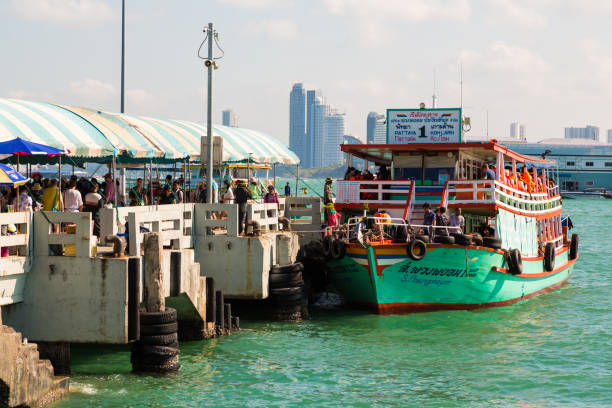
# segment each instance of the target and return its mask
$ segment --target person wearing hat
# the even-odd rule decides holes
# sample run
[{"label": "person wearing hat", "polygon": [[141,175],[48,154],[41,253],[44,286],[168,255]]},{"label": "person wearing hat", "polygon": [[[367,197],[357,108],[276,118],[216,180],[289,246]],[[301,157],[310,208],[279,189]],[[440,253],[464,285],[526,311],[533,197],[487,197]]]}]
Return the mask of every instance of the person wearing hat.
[{"label": "person wearing hat", "polygon": [[39,202],[41,201],[41,194],[42,188],[40,183],[36,182],[32,185],[31,190],[34,201]]},{"label": "person wearing hat", "polygon": [[[280,212],[280,204],[278,194],[277,194],[273,185],[269,185],[268,188],[268,192],[265,194],[264,199],[264,203],[276,203],[277,205],[277,214],[281,213]],[[273,211],[269,210],[267,212],[268,217],[272,217],[273,215]]]},{"label": "person wearing hat", "polygon": [[325,217],[324,217],[327,221],[329,214],[328,205],[331,204],[333,205],[333,197],[332,182],[333,182],[332,178],[328,177],[325,181],[323,203],[325,207]]},{"label": "person wearing hat", "polygon": [[253,197],[250,190],[246,188],[246,183],[242,180],[240,180],[236,189],[234,190],[235,202],[238,206],[238,230],[239,236],[242,232],[244,227],[244,222],[246,217],[247,207],[247,203],[249,199],[253,199]]}]

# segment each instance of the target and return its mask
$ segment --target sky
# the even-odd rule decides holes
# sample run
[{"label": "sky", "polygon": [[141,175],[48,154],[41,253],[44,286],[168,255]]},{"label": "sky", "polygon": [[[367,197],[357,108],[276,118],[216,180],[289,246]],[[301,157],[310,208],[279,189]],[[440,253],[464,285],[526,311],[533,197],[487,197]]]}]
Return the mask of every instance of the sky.
[{"label": "sky", "polygon": [[[238,114],[240,126],[265,132],[288,142],[289,94],[293,82],[303,82],[308,89],[319,89],[330,104],[347,115],[347,132],[365,140],[367,112],[395,108],[417,108],[420,101],[431,107],[435,73],[439,107],[458,107],[461,103],[460,66],[463,73],[463,107],[473,126],[467,138],[508,138],[511,121],[524,123],[529,141],[562,136],[564,126],[600,126],[600,138],[605,141],[607,128],[612,130],[612,2],[608,0],[191,0],[126,0],[126,112],[131,114],[205,122],[206,70],[196,51],[204,38],[203,27],[213,21],[225,53],[213,75],[213,122],[221,124],[221,110],[231,108]],[[0,96],[95,108],[116,112],[120,110],[121,0],[0,0]]]}]

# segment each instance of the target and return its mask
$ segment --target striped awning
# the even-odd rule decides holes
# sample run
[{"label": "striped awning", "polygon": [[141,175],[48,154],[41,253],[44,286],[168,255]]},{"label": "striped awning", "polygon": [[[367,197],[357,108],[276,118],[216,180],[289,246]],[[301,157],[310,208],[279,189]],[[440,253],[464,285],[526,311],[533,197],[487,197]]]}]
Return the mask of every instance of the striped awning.
[{"label": "striped awning", "polygon": [[[190,160],[199,162],[201,137],[206,135],[206,126],[186,121],[154,118],[108,112],[85,108],[9,99],[0,99],[0,141],[20,137],[27,140],[69,150],[69,156],[76,158],[86,158],[92,161],[108,161],[114,156],[124,161],[142,162],[153,160],[157,162]],[[223,138],[223,162],[232,162],[251,161],[263,163],[299,164],[299,158],[280,141],[262,132],[248,129],[215,125],[212,133]]]},{"label": "striped awning", "polygon": [[70,151],[70,155],[81,157],[111,157],[115,151],[114,147],[98,129],[82,118],[59,106],[41,102],[33,102],[20,100],[0,98],[0,141],[12,140],[17,137],[33,142],[43,144]]}]

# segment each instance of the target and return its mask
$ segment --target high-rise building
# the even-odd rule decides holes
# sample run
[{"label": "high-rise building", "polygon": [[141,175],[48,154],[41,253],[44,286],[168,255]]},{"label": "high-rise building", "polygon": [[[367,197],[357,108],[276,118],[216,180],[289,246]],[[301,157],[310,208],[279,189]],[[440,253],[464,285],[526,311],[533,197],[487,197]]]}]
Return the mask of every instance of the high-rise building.
[{"label": "high-rise building", "polygon": [[311,136],[312,154],[311,167],[322,167],[323,163],[325,135],[325,117],[327,116],[329,108],[328,107],[321,96],[315,96],[311,114],[311,123],[312,127]]},{"label": "high-rise building", "polygon": [[314,109],[315,99],[319,95],[319,91],[315,90],[308,90],[306,94],[306,138],[305,147],[306,151],[304,167],[313,167],[312,159],[313,153],[312,138],[313,140],[313,130],[312,113]]},{"label": "high-rise building", "polygon": [[612,129],[608,129],[607,132],[607,142],[608,144],[612,144]]},{"label": "high-rise building", "polygon": [[231,109],[227,109],[222,111],[222,123],[224,126],[237,127],[238,127],[238,117],[236,113],[232,110]]},{"label": "high-rise building", "polygon": [[289,148],[299,157],[301,162],[306,162],[307,158],[305,142],[306,136],[305,130],[306,122],[306,97],[304,88],[302,83],[294,84],[290,93],[289,132]]},{"label": "high-rise building", "polygon": [[513,139],[525,141],[526,139],[526,130],[525,125],[523,125],[518,122],[514,122],[510,124],[510,138]]},{"label": "high-rise building", "polygon": [[[367,122],[366,143],[374,143],[376,128],[377,121],[385,118],[385,115],[380,114],[376,112],[370,112],[367,117]],[[384,143],[386,142],[386,138]]]},{"label": "high-rise building", "polygon": [[599,127],[587,125],[585,128],[567,127],[564,130],[564,137],[567,139],[587,139],[599,141]]},{"label": "high-rise building", "polygon": [[343,142],[346,131],[346,115],[334,111],[325,116],[325,140],[324,145],[323,166],[327,166],[333,164],[343,163],[343,158],[340,146]]},{"label": "high-rise building", "polygon": [[377,144],[387,144],[387,128],[386,119],[383,115],[376,120],[375,127],[374,138],[372,143]]}]

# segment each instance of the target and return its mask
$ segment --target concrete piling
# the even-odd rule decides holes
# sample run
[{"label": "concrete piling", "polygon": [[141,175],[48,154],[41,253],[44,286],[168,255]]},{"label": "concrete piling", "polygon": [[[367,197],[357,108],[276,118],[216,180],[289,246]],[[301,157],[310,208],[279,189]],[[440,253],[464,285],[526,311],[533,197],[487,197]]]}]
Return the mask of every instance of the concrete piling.
[{"label": "concrete piling", "polygon": [[228,334],[232,331],[232,327],[231,304],[225,302],[224,307],[224,327]]},{"label": "concrete piling", "polygon": [[217,330],[219,334],[223,333],[223,330],[225,326],[224,321],[224,299],[222,291],[216,291],[216,324]]}]

